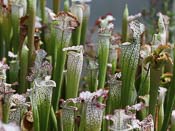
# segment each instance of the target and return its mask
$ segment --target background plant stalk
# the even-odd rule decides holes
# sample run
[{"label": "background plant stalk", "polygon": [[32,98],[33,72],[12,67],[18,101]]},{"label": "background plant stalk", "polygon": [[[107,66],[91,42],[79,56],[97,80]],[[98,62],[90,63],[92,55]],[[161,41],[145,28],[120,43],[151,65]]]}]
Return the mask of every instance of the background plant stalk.
[{"label": "background plant stalk", "polygon": [[[168,126],[170,119],[173,107],[175,100],[175,96],[174,92],[175,88],[174,90],[175,86],[175,65],[174,63],[173,70],[173,75],[171,84],[168,93],[169,91],[168,95],[169,94],[168,98],[168,102],[166,107],[165,110],[165,115],[161,131],[165,131],[168,127]],[[175,63],[175,48],[174,51],[174,60],[173,60]]]},{"label": "background plant stalk", "polygon": [[60,4],[61,0],[53,0],[53,10],[56,15],[60,9]]},{"label": "background plant stalk", "polygon": [[69,31],[62,31],[58,30],[58,33],[59,41],[56,46],[56,51],[55,49],[56,57],[55,66],[53,72],[54,70],[53,75],[53,79],[56,83],[57,87],[54,89],[53,93],[53,97],[52,99],[54,111],[56,111],[58,108],[58,104],[61,93],[62,82],[63,78],[63,73],[66,60],[66,52],[63,51],[63,47],[64,48],[68,47],[70,40],[71,36],[71,32]]},{"label": "background plant stalk", "polygon": [[98,89],[103,88],[104,88],[105,84],[106,75],[107,67],[109,53],[110,39],[109,41],[110,37],[110,34],[99,34],[98,39],[98,60],[99,68],[99,72],[98,81],[99,79],[98,85]]},{"label": "background plant stalk", "polygon": [[32,67],[33,61],[34,63],[35,54],[34,39],[35,28],[35,24],[36,8],[36,0],[27,0],[27,14],[29,15],[28,22],[28,35],[27,33],[28,39],[28,46],[29,50],[28,63],[28,68]]}]

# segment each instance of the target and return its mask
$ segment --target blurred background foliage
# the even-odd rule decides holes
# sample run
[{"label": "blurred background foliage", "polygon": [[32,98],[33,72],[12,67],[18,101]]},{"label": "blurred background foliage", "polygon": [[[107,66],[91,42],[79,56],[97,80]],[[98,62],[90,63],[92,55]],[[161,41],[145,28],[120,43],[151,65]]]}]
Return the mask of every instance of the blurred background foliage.
[{"label": "blurred background foliage", "polygon": [[[141,12],[145,15],[143,23],[150,28],[149,29],[148,33],[152,33],[149,35],[152,36],[156,30],[156,28],[154,28],[157,24],[156,22],[158,17],[156,17],[157,12],[161,12],[171,18],[170,23],[170,42],[174,42],[175,40],[175,39],[171,37],[174,35],[175,29],[175,21],[174,23],[175,16],[173,12],[175,12],[175,1],[173,0],[93,0],[90,5],[91,7],[91,12],[89,22],[89,27],[93,27],[95,20],[99,18],[99,16],[101,16],[107,13],[112,13],[112,14],[116,19],[115,26],[116,32],[121,32],[122,26],[122,17],[124,9],[126,4],[128,5],[128,9],[130,13],[130,15],[133,15],[139,12]],[[47,6],[50,8],[52,8],[52,1],[48,0],[47,1]],[[64,0],[61,0],[61,9],[63,9]],[[151,40],[152,38],[148,39]]]}]

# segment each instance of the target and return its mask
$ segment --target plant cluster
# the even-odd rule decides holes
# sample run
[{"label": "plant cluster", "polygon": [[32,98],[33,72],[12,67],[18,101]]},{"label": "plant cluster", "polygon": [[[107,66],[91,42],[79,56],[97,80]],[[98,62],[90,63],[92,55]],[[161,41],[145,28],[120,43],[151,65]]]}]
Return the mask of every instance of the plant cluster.
[{"label": "plant cluster", "polygon": [[[145,13],[139,13],[135,15],[130,15],[127,6],[124,8],[122,23],[122,34],[115,32],[115,19],[113,15],[109,13],[98,18],[95,22],[94,28],[90,32],[90,34],[87,33],[90,13],[90,4],[91,0],[71,0],[64,0],[64,11],[60,11],[60,0],[53,0],[53,11],[46,7],[46,0],[1,0],[0,3],[0,101],[0,130],[5,131],[86,131],[128,131],[132,130],[145,131],[158,131],[175,130],[175,111],[174,109],[175,95],[174,91],[175,87],[175,56],[174,43],[168,42],[173,40],[172,35],[169,39],[169,33],[174,34],[168,22],[172,19],[161,13],[157,13],[157,30],[149,41],[151,35],[147,26],[143,22],[142,17]],[[94,32],[97,34],[97,39],[92,40]],[[164,5],[166,8],[166,1]]]}]

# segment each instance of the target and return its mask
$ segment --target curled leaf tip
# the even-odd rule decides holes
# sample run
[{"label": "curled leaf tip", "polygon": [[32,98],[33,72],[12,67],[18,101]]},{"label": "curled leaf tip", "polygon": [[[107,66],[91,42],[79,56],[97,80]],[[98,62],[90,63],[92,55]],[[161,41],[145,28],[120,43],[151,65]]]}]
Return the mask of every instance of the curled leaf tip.
[{"label": "curled leaf tip", "polygon": [[112,31],[114,27],[113,21],[114,23],[115,19],[111,14],[107,14],[107,15],[100,17],[96,22],[96,24],[99,28],[98,32],[101,33],[107,34],[105,33],[110,34],[111,34]]},{"label": "curled leaf tip", "polygon": [[46,60],[45,59],[45,58],[47,54],[44,50],[40,49],[41,50],[37,50],[36,53],[36,58],[34,64],[35,65],[31,68],[31,72],[30,73],[28,77],[27,75],[27,80],[29,81],[33,81],[35,78],[44,79],[46,80],[50,78],[52,71],[52,65]]},{"label": "curled leaf tip", "polygon": [[137,20],[133,20],[135,21],[131,21],[129,24],[129,26],[133,33],[133,37],[137,37],[141,35],[145,30],[145,26]]},{"label": "curled leaf tip", "polygon": [[75,28],[79,26],[79,23],[77,17],[75,17],[72,13],[68,12],[60,11],[62,12],[60,12],[56,15],[54,17],[53,21],[57,21],[59,23],[55,23],[55,27],[63,31],[65,30],[70,31],[74,30]]},{"label": "curled leaf tip", "polygon": [[81,99],[85,101],[91,101],[95,100],[100,97],[104,97],[103,98],[107,97],[108,91],[108,90],[101,89],[97,91],[92,93],[88,91],[82,92],[81,92],[79,96],[80,98]]},{"label": "curled leaf tip", "polygon": [[63,51],[72,51],[70,50],[74,51],[83,52],[83,46],[81,45],[79,46],[75,46],[64,48],[63,47]]}]

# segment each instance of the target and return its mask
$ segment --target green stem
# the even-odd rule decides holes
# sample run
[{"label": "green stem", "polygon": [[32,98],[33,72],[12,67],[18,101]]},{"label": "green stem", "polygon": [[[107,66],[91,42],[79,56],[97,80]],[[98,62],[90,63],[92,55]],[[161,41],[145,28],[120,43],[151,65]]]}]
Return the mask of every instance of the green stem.
[{"label": "green stem", "polygon": [[51,107],[51,112],[50,110],[51,115],[51,119],[53,123],[55,131],[58,131],[58,128],[57,121],[53,107]]},{"label": "green stem", "polygon": [[38,106],[39,117],[40,121],[40,130],[43,131],[48,131],[48,128],[49,118],[51,105],[50,105],[49,101],[45,100],[43,103],[41,100],[41,102]]},{"label": "green stem", "polygon": [[162,87],[159,87],[159,91],[158,104],[158,131],[161,131],[162,126],[164,118],[164,103],[167,89]]},{"label": "green stem", "polygon": [[[66,60],[66,52],[63,52],[63,48],[64,48],[68,47],[71,35],[71,32],[64,32],[64,31],[60,34],[62,35],[57,37],[60,37],[60,40],[56,48],[56,52],[55,53],[57,54],[56,58],[54,71],[53,76],[53,80],[57,82],[56,83],[57,87],[54,89],[53,93],[53,97],[52,99],[54,111],[56,111],[58,108],[58,104],[61,93],[62,82],[63,78],[63,73]],[[69,34],[66,34],[67,33]]]},{"label": "green stem", "polygon": [[82,120],[81,118],[80,124],[79,131],[84,131],[86,126],[86,112],[87,104],[85,103],[83,103],[81,116]]},{"label": "green stem", "polygon": [[160,85],[160,77],[162,73],[162,69],[160,68],[158,69],[151,66],[150,71],[150,94],[149,109],[149,113],[152,114],[153,118],[153,120],[155,120],[155,116],[157,104],[158,90],[158,89]]},{"label": "green stem", "polygon": [[13,60],[8,63],[10,63],[9,66],[10,64],[10,69],[8,73],[9,77],[9,83],[13,83],[18,81],[18,77],[19,67],[19,61],[17,60]]},{"label": "green stem", "polygon": [[[138,92],[138,96],[144,96],[149,94],[150,88],[150,66],[148,66],[147,65],[146,70],[142,64],[141,79],[140,87]],[[148,111],[149,113],[148,108],[148,107],[144,109],[143,109],[138,113],[139,117],[143,120],[147,115],[148,117]]]},{"label": "green stem", "polygon": [[116,69],[117,65],[117,60],[115,59],[113,60],[112,61],[112,74],[115,74]]},{"label": "green stem", "polygon": [[4,123],[8,123],[9,117],[10,108],[8,107],[10,107],[10,103],[8,102],[7,102],[3,104],[3,121]]},{"label": "green stem", "polygon": [[76,29],[75,30],[72,35],[72,41],[73,45],[80,45],[81,31],[81,25]]},{"label": "green stem", "polygon": [[52,65],[54,68],[54,65],[56,60],[56,56],[57,52],[56,54],[57,50],[56,52],[57,48],[56,49],[58,42],[56,30],[53,24],[50,25],[50,30],[51,30],[50,34],[47,35],[49,35],[47,40],[46,41],[46,50],[49,56],[50,55],[52,59]]},{"label": "green stem", "polygon": [[40,0],[40,11],[42,22],[43,23],[45,23],[45,12],[46,0]]},{"label": "green stem", "polygon": [[1,58],[6,57],[8,60],[8,51],[12,49],[10,49],[11,40],[11,36],[12,26],[11,21],[12,23],[11,16],[10,14],[7,14],[7,16],[4,16],[3,12],[2,14],[0,13],[1,20],[0,21],[0,39],[1,37],[0,42],[1,42],[0,47],[0,59],[3,59]]},{"label": "green stem", "polygon": [[33,115],[34,121],[34,130],[36,131],[40,131],[39,119],[39,115],[37,106],[36,106],[32,104],[33,105],[32,108]]},{"label": "green stem", "polygon": [[97,65],[95,61],[89,60],[88,69],[88,73],[87,78],[88,76],[87,80],[88,79],[87,81],[90,93],[91,92],[93,92],[97,90],[97,87],[98,83],[97,85],[98,81],[97,83],[98,75],[98,69]]},{"label": "green stem", "polygon": [[158,112],[158,131],[161,131],[162,123],[163,125],[164,113],[164,105],[162,104],[157,108],[159,109]]},{"label": "green stem", "polygon": [[107,67],[108,60],[109,50],[109,46],[110,42],[109,41],[110,35],[101,34],[99,35],[98,46],[98,58],[99,70],[99,74],[98,78],[99,76],[99,81],[98,88],[104,88],[105,84],[106,75]]},{"label": "green stem", "polygon": [[53,10],[55,14],[57,14],[60,8],[60,6],[61,0],[53,0]]},{"label": "green stem", "polygon": [[[174,63],[173,69],[173,75],[171,84],[169,88],[168,95],[169,93],[168,99],[168,103],[165,109],[165,115],[162,128],[161,131],[163,131],[167,130],[168,126],[172,111],[175,99],[175,92],[174,94],[175,86],[175,65]],[[174,50],[174,61],[175,63],[175,48]]]},{"label": "green stem", "polygon": [[171,117],[171,127],[170,131],[174,131],[175,129],[175,113],[174,115],[175,111],[173,109]]},{"label": "green stem", "polygon": [[86,42],[86,36],[89,19],[90,13],[90,6],[88,4],[84,4],[84,9],[85,7],[83,14],[82,26],[81,33],[81,38],[80,43],[84,45]]},{"label": "green stem", "polygon": [[18,47],[19,41],[19,36],[20,32],[18,31],[20,31],[19,24],[19,16],[14,15],[13,17],[12,15],[12,24],[13,28],[12,26],[13,30],[12,45],[12,49],[15,54],[17,54],[17,53],[19,49],[19,45]]},{"label": "green stem", "polygon": [[[42,22],[43,27],[46,22],[45,15],[45,14],[46,0],[40,0],[40,13],[42,21]],[[43,43],[44,49],[46,49],[45,40],[45,30],[46,29],[42,28],[41,36],[41,40],[42,40],[44,44]],[[50,44],[50,43],[49,42],[49,44]]]},{"label": "green stem", "polygon": [[113,64],[112,65],[112,72],[111,70],[112,75],[114,75],[116,70],[117,64],[117,59],[118,57],[116,52],[116,48],[112,47],[113,46],[111,43],[110,47],[111,45],[109,52],[109,56],[108,60],[109,58],[109,63]]},{"label": "green stem", "polygon": [[88,19],[90,18],[84,17],[83,16],[82,26],[81,33],[81,37],[80,42],[83,46],[85,44],[86,40],[86,35],[88,23]]},{"label": "green stem", "polygon": [[82,5],[73,3],[71,10],[72,13],[77,17],[80,24],[79,27],[76,28],[72,33],[72,41],[73,45],[80,45],[81,35],[82,26],[83,16],[83,9]]},{"label": "green stem", "polygon": [[34,40],[35,27],[35,23],[36,7],[36,0],[27,0],[27,6],[28,4],[27,11],[28,16],[29,14],[28,23],[28,46],[29,50],[28,63],[28,67],[29,69],[32,65],[34,60],[35,55]]},{"label": "green stem", "polygon": [[20,58],[20,69],[19,78],[20,88],[17,89],[19,93],[23,93],[26,92],[28,84],[27,83],[26,77],[28,74],[28,56],[29,50],[25,44],[23,44],[23,45]]},{"label": "green stem", "polygon": [[149,94],[150,88],[150,66],[147,66],[145,70],[145,68],[142,64],[141,78],[141,82],[138,94],[139,96],[143,96]]}]

